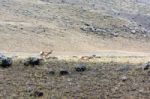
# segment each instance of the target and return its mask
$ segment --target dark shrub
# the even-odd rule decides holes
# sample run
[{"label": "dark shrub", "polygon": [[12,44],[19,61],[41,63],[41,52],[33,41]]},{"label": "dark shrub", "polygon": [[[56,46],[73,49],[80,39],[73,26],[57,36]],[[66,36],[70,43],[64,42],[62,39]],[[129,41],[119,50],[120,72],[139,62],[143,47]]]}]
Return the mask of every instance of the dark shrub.
[{"label": "dark shrub", "polygon": [[10,67],[12,64],[12,59],[7,57],[0,57],[0,66],[4,68]]},{"label": "dark shrub", "polygon": [[61,69],[59,74],[62,75],[68,75],[70,73],[66,70],[62,69],[62,71]]},{"label": "dark shrub", "polygon": [[40,63],[40,59],[35,57],[30,57],[24,60],[24,65],[27,66],[31,65],[32,66],[39,65]]}]

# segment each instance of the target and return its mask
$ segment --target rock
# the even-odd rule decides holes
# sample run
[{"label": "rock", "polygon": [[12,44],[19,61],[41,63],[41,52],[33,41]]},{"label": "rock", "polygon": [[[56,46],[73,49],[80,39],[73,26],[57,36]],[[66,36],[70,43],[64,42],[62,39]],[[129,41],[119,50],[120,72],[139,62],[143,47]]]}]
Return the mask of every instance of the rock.
[{"label": "rock", "polygon": [[90,28],[89,26],[89,31],[93,32],[97,32],[97,28],[92,26]]},{"label": "rock", "polygon": [[44,93],[39,91],[35,91],[34,94],[35,97],[41,97],[45,94]]},{"label": "rock", "polygon": [[118,37],[120,35],[118,33],[114,32],[113,32],[110,34],[114,37]]},{"label": "rock", "polygon": [[83,24],[86,26],[90,26],[91,25],[87,23]]},{"label": "rock", "polygon": [[95,58],[97,56],[94,54],[91,56]]},{"label": "rock", "polygon": [[68,75],[69,73],[67,70],[63,69],[61,69],[59,74],[62,75]]},{"label": "rock", "polygon": [[[94,26],[87,26],[87,27],[82,27],[82,28],[80,28],[82,31],[86,31],[86,32],[98,32],[99,31],[98,28],[94,27]],[[98,31],[97,30],[98,30]]]},{"label": "rock", "polygon": [[53,75],[55,74],[55,71],[51,69],[48,71],[48,74]]},{"label": "rock", "polygon": [[88,31],[88,29],[84,27],[80,28],[82,31]]},{"label": "rock", "polygon": [[134,34],[136,33],[136,30],[131,30],[131,33]]},{"label": "rock", "polygon": [[145,92],[144,91],[143,87],[142,89],[139,89],[140,94],[141,93]]},{"label": "rock", "polygon": [[123,82],[127,80],[127,77],[126,76],[122,76],[121,79]]},{"label": "rock", "polygon": [[10,67],[12,64],[12,59],[7,57],[0,57],[0,66],[4,68]]},{"label": "rock", "polygon": [[35,57],[30,57],[24,60],[24,65],[27,66],[32,65],[33,66],[41,64],[40,63],[40,59]]},{"label": "rock", "polygon": [[148,70],[150,67],[150,61],[146,63],[142,66],[143,71],[144,70]]},{"label": "rock", "polygon": [[78,72],[82,72],[86,70],[86,67],[85,66],[81,64],[77,64],[75,67],[75,70]]}]

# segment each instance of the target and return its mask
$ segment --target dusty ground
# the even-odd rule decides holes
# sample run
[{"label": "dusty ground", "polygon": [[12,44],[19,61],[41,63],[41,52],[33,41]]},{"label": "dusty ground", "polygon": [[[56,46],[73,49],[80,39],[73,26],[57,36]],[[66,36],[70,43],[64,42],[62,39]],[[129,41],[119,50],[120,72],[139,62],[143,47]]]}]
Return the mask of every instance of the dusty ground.
[{"label": "dusty ground", "polygon": [[10,52],[39,52],[43,50],[47,50],[64,51],[88,51],[111,50],[137,51],[144,52],[149,52],[150,47],[150,43],[149,38],[150,38],[149,27],[149,11],[150,13],[149,3],[145,3],[145,1],[139,0],[141,1],[133,0],[106,0],[108,1],[102,0],[63,0],[27,0],[0,0],[0,44],[1,42],[0,50]]}]

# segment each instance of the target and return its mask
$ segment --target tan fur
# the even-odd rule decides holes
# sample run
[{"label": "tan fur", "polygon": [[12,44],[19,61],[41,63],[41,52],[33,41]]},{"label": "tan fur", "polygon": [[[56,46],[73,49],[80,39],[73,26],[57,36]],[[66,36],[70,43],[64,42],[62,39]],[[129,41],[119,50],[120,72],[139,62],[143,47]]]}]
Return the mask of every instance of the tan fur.
[{"label": "tan fur", "polygon": [[94,57],[88,56],[83,56],[79,59],[84,60],[89,60],[93,58]]},{"label": "tan fur", "polygon": [[50,57],[49,55],[53,53],[53,50],[46,52],[45,51],[41,51],[40,54],[40,56],[44,59],[46,59]]}]

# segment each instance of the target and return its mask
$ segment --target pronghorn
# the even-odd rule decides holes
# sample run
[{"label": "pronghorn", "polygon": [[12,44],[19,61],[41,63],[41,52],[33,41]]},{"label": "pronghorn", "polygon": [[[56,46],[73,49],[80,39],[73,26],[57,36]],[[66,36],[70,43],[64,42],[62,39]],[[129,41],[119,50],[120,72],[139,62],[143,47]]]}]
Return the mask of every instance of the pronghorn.
[{"label": "pronghorn", "polygon": [[53,53],[53,50],[46,52],[45,51],[41,51],[40,54],[41,58],[43,59],[47,59],[51,56],[48,56]]},{"label": "pronghorn", "polygon": [[79,59],[84,60],[86,60],[87,61],[93,58],[94,57],[88,56],[83,56]]}]

